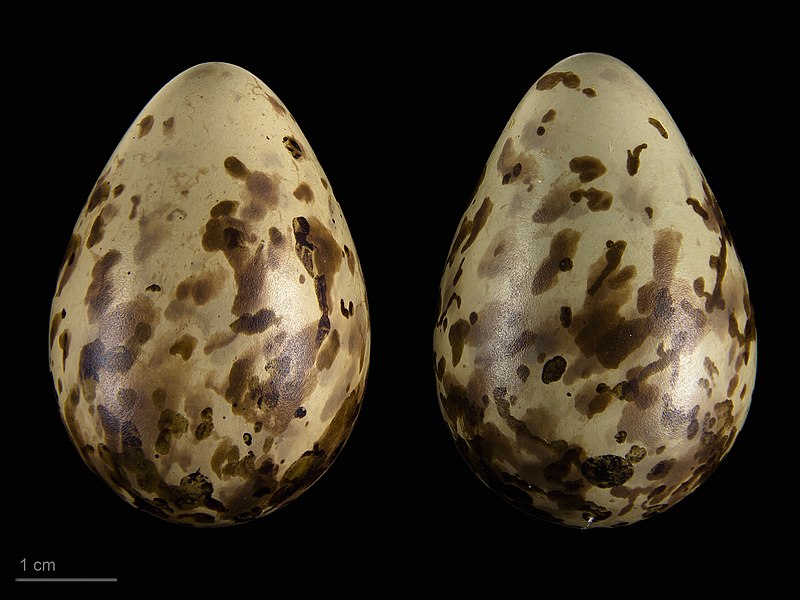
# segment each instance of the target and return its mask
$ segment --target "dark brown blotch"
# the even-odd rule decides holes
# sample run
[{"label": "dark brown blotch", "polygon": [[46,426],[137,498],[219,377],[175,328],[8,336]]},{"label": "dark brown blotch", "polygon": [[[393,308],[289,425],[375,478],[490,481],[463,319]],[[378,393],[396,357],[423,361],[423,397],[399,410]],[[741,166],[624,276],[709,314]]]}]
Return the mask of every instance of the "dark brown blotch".
[{"label": "dark brown blotch", "polygon": [[452,324],[449,331],[448,337],[452,352],[452,361],[453,367],[457,365],[461,359],[467,335],[468,335],[471,329],[469,322],[463,319],[460,319]]},{"label": "dark brown blotch", "polygon": [[211,208],[210,213],[211,217],[218,217],[229,216],[235,214],[238,204],[237,202],[232,201],[228,200],[224,200],[217,203]]},{"label": "dark brown blotch", "polygon": [[559,317],[562,327],[569,328],[572,322],[572,309],[568,306],[562,306],[560,309],[560,313]]},{"label": "dark brown blotch", "polygon": [[649,124],[656,128],[659,133],[664,139],[668,139],[669,136],[668,133],[660,121],[652,117],[648,119]]},{"label": "dark brown blotch", "polygon": [[113,188],[113,197],[116,198],[120,196],[123,192],[125,188],[124,184],[119,184]]},{"label": "dark brown blotch", "polygon": [[237,179],[246,179],[250,173],[249,169],[244,164],[241,160],[234,156],[228,156],[223,162],[224,168],[229,175]]},{"label": "dark brown blotch", "polygon": [[580,85],[580,78],[574,72],[569,71],[565,72],[552,72],[545,75],[536,82],[536,90],[550,90],[560,83],[566,87],[572,89],[577,89]]},{"label": "dark brown blotch", "polygon": [[102,211],[96,218],[90,230],[89,236],[87,238],[86,245],[87,249],[92,247],[101,241],[104,235],[104,227],[105,225]]},{"label": "dark brown blotch", "polygon": [[690,197],[686,199],[686,204],[692,207],[693,210],[705,220],[709,220],[709,214],[702,206],[699,200]]},{"label": "dark brown blotch", "polygon": [[282,141],[285,147],[290,154],[294,159],[299,159],[303,156],[303,151],[298,141],[290,136],[285,136]]},{"label": "dark brown blotch", "polygon": [[587,206],[592,212],[607,211],[611,206],[613,202],[613,195],[609,192],[597,189],[593,187],[587,190],[581,189],[571,192],[569,196],[573,203],[578,203],[583,198],[587,198]]},{"label": "dark brown blotch", "polygon": [[526,365],[522,364],[517,367],[516,372],[517,377],[524,383],[530,375],[530,368]]},{"label": "dark brown blotch", "polygon": [[602,488],[610,488],[615,486],[622,485],[633,476],[634,468],[627,459],[614,455],[602,455],[600,456],[588,458],[581,466],[581,472],[586,479],[594,486]]},{"label": "dark brown blotch", "polygon": [[213,415],[213,411],[212,407],[206,407],[201,412],[201,422],[196,427],[194,433],[195,438],[200,441],[210,436],[214,430]]},{"label": "dark brown blotch", "polygon": [[549,109],[542,118],[541,122],[545,123],[550,122],[554,120],[557,114],[555,109]]},{"label": "dark brown blotch", "polygon": [[541,377],[543,383],[547,384],[555,382],[560,380],[567,368],[567,362],[565,358],[559,355],[552,358],[544,364]]},{"label": "dark brown blotch", "polygon": [[103,178],[101,178],[96,185],[88,200],[86,212],[89,213],[102,204],[106,202],[110,194],[110,183]]},{"label": "dark brown blotch", "polygon": [[264,331],[269,327],[276,322],[276,315],[272,310],[266,309],[262,309],[254,314],[244,313],[240,317],[230,324],[230,329],[236,333],[242,333],[248,335],[260,333]]},{"label": "dark brown blotch", "polygon": [[605,255],[605,259],[606,263],[602,270],[593,283],[588,288],[586,293],[590,296],[596,294],[600,287],[605,281],[620,265],[622,257],[627,246],[626,242],[622,240],[607,243],[607,249]]},{"label": "dark brown blotch", "polygon": [[590,98],[592,98],[596,97],[597,93],[596,92],[593,88],[587,87],[582,90],[583,94]]},{"label": "dark brown blotch", "polygon": [[[345,305],[344,300],[345,299],[340,299],[340,310],[342,314],[345,318],[349,318],[351,315],[349,308]],[[350,306],[352,306],[352,302],[350,302]]]},{"label": "dark brown blotch", "polygon": [[637,445],[633,445],[629,450],[625,457],[627,461],[634,464],[639,462],[645,458],[647,454],[646,449],[642,447]]},{"label": "dark brown blotch", "polygon": [[71,337],[69,331],[65,329],[59,336],[59,346],[62,351],[62,370],[65,370],[66,361],[68,357]]},{"label": "dark brown blotch", "polygon": [[314,199],[314,194],[312,188],[306,183],[301,183],[293,192],[293,196],[297,199],[306,203],[312,203]]},{"label": "dark brown blotch", "polygon": [[573,259],[577,250],[577,246],[581,236],[580,232],[570,229],[561,230],[552,238],[548,255],[539,267],[534,275],[531,290],[534,295],[539,295],[555,286],[559,272],[571,269]]},{"label": "dark brown blotch", "polygon": [[647,144],[644,143],[637,146],[632,150],[627,150],[627,165],[626,163],[627,170],[630,176],[636,175],[640,167],[640,155],[643,150],[647,148]]},{"label": "dark brown blotch", "polygon": [[598,158],[591,156],[578,156],[570,160],[569,167],[572,172],[579,175],[580,182],[585,183],[594,180],[606,173],[606,168]]}]

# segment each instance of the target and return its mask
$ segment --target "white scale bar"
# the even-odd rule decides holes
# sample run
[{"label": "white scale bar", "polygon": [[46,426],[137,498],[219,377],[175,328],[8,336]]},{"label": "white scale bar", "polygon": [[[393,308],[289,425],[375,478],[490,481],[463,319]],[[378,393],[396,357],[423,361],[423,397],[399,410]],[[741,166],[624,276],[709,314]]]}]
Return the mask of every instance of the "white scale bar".
[{"label": "white scale bar", "polygon": [[15,582],[117,582],[118,578],[55,578],[40,577],[36,578],[16,578]]}]

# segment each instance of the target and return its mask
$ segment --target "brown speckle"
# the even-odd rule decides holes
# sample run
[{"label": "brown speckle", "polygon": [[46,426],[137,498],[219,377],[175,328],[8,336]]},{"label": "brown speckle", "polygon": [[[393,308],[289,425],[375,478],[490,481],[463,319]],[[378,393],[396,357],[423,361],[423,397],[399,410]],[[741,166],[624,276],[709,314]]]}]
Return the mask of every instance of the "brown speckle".
[{"label": "brown speckle", "polygon": [[627,242],[620,240],[615,242],[607,241],[607,250],[605,254],[605,259],[606,263],[602,270],[594,282],[587,290],[587,294],[591,296],[595,294],[606,279],[610,275],[619,267],[622,257],[627,246]]},{"label": "brown speckle", "polygon": [[629,450],[625,457],[628,462],[633,463],[638,463],[646,457],[647,453],[646,449],[642,447],[637,445],[633,445]]},{"label": "brown speckle", "polygon": [[652,117],[648,119],[649,123],[657,129],[660,134],[664,139],[668,139],[669,136],[666,130],[660,122],[660,121]]},{"label": "brown speckle", "polygon": [[211,208],[210,213],[211,217],[218,217],[229,216],[235,214],[238,205],[235,201],[225,200],[217,203]]},{"label": "brown speckle", "polygon": [[141,197],[138,195],[133,195],[131,198],[132,207],[129,216],[129,220],[135,219],[137,215],[137,210],[138,206],[141,201]]},{"label": "brown speckle", "polygon": [[302,183],[294,190],[293,194],[295,198],[302,201],[306,203],[312,203],[314,199],[314,195],[313,191],[310,186],[306,183]]},{"label": "brown speckle", "polygon": [[148,135],[152,128],[154,121],[153,115],[148,115],[141,120],[138,125],[139,128],[138,137],[142,138]]},{"label": "brown speckle", "polygon": [[696,199],[691,197],[686,199],[686,204],[692,207],[693,210],[705,220],[709,220],[709,215],[707,211],[702,207],[700,202]]},{"label": "brown speckle", "polygon": [[568,306],[562,306],[560,309],[560,321],[563,328],[569,328],[572,322],[572,309]]},{"label": "brown speckle", "polygon": [[553,88],[561,82],[566,87],[572,89],[577,89],[580,85],[580,78],[573,72],[569,71],[567,72],[552,72],[545,75],[537,81],[536,88],[538,90],[548,90]]},{"label": "brown speckle", "polygon": [[542,117],[541,122],[545,123],[550,122],[554,120],[557,114],[555,109],[551,109],[546,112],[544,116]]},{"label": "brown speckle", "polygon": [[124,190],[125,186],[123,184],[119,184],[113,188],[113,197],[116,198],[120,196]]},{"label": "brown speckle", "polygon": [[86,246],[87,248],[91,248],[102,240],[104,235],[104,228],[105,224],[102,211],[96,218],[90,230],[89,236],[87,237]]},{"label": "brown speckle", "polygon": [[596,92],[593,88],[587,87],[582,90],[583,94],[590,98],[593,98],[597,96]]},{"label": "brown speckle", "polygon": [[[534,275],[531,290],[534,295],[539,295],[555,286],[559,272],[571,266],[572,260],[577,250],[577,246],[580,239],[580,233],[571,229],[566,229],[559,232],[551,239],[549,253],[538,268]],[[569,258],[569,264],[565,260]]]},{"label": "brown speckle", "polygon": [[653,217],[653,208],[648,206],[644,209],[649,219],[652,219]]},{"label": "brown speckle", "polygon": [[240,317],[230,324],[230,329],[236,333],[243,333],[249,335],[263,332],[271,325],[275,322],[276,318],[275,314],[272,310],[266,309],[262,309],[254,314],[244,313]]},{"label": "brown speckle", "polygon": [[62,369],[66,369],[66,361],[68,357],[70,342],[70,335],[68,330],[64,330],[59,337],[59,346],[62,351]]},{"label": "brown speckle", "polygon": [[524,382],[526,381],[530,374],[530,368],[525,365],[521,363],[516,370],[517,377]]},{"label": "brown speckle", "polygon": [[174,117],[170,117],[162,122],[162,134],[170,136],[174,133],[174,127],[175,121]]},{"label": "brown speckle", "polygon": [[627,149],[627,170],[630,176],[634,176],[638,172],[640,165],[640,155],[643,149],[647,149],[647,144],[643,143],[635,147],[632,151]]},{"label": "brown speckle", "polygon": [[190,335],[186,334],[177,340],[171,347],[169,351],[172,355],[180,356],[184,361],[188,361],[192,354],[197,343],[197,339]]},{"label": "brown speckle", "polygon": [[98,181],[89,198],[86,211],[88,213],[92,211],[105,202],[106,202],[110,194],[110,183],[101,177]]},{"label": "brown speckle", "polygon": [[229,175],[237,179],[246,179],[250,173],[249,169],[235,156],[228,156],[223,162],[225,168]]},{"label": "brown speckle", "polygon": [[289,152],[291,156],[295,159],[300,159],[303,153],[302,149],[300,145],[294,138],[289,136],[285,136],[282,141],[285,147]]},{"label": "brown speckle", "polygon": [[569,167],[572,172],[578,174],[581,182],[584,183],[594,180],[606,173],[606,168],[600,160],[595,157],[589,156],[578,156],[570,160]]}]

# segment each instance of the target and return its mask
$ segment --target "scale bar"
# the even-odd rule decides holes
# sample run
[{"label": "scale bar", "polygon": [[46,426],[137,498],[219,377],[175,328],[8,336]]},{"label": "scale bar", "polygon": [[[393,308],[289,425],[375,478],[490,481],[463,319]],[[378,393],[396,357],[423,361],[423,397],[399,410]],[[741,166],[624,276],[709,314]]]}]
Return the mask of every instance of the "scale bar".
[{"label": "scale bar", "polygon": [[38,577],[34,578],[16,578],[15,582],[49,582],[53,583],[76,582],[117,582],[118,578],[79,578],[75,577],[71,578],[59,578]]}]

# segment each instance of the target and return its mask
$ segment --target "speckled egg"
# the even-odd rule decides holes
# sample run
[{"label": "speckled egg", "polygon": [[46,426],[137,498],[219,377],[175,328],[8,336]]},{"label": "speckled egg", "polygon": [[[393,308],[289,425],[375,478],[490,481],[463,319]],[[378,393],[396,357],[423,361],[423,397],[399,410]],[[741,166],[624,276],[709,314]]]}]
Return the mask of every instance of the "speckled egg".
[{"label": "speckled egg", "polygon": [[290,112],[264,82],[235,65],[207,62],[183,72],[161,89],[135,120],[106,165],[75,226],[57,281],[50,322],[50,363],[64,425],[86,464],[123,498],[142,510],[174,522],[211,526],[236,524],[263,516],[297,497],[327,470],[347,440],[360,410],[370,355],[370,327],[364,279],[351,234],[320,164]]},{"label": "speckled egg", "polygon": [[434,335],[434,358],[440,408],[461,453],[482,481],[516,507],[553,522],[581,528],[628,525],[666,510],[698,487],[725,457],[745,420],[753,390],[756,367],[756,332],[745,274],[715,197],[673,120],[654,92],[635,72],[617,59],[601,54],[577,54],[557,64],[534,84],[515,111],[496,145],[449,251],[440,288],[440,308]]}]

